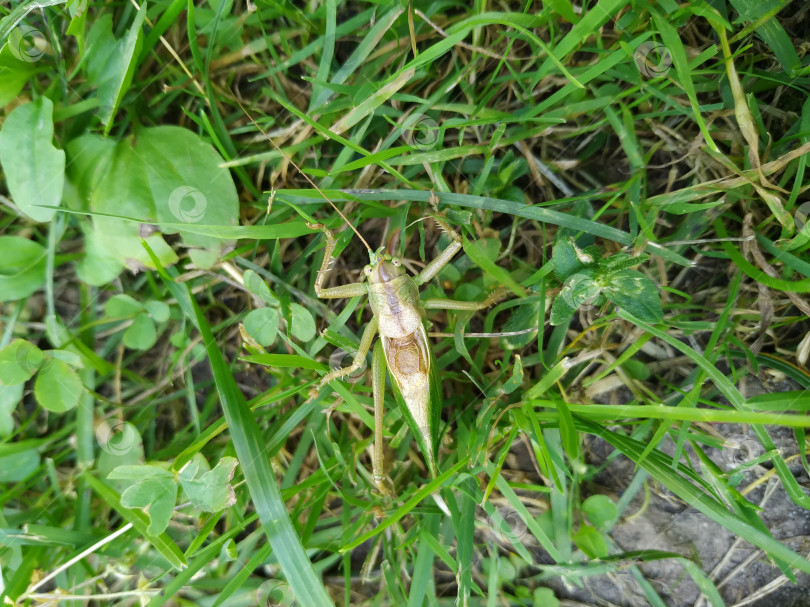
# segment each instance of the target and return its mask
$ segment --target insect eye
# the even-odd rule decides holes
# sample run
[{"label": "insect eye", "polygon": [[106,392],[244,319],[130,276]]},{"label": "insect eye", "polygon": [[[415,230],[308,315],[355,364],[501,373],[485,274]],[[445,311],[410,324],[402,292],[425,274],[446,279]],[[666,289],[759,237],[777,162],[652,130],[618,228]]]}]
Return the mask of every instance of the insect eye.
[{"label": "insect eye", "polygon": [[392,263],[395,267],[399,267],[401,264],[401,260],[398,258],[392,258]]},{"label": "insect eye", "polygon": [[372,269],[370,265],[366,265],[363,270],[363,271],[366,276],[370,276],[372,272]]}]

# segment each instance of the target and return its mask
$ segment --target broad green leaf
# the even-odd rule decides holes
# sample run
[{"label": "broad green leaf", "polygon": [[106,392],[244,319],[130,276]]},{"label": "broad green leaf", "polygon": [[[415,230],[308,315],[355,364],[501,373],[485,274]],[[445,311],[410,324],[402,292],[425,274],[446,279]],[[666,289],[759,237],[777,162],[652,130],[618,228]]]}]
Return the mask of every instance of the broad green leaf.
[{"label": "broad green leaf", "polygon": [[290,331],[294,337],[303,342],[311,340],[316,335],[316,327],[314,319],[310,311],[296,303],[291,303],[291,324]]},{"label": "broad green leaf", "polygon": [[[154,267],[140,240],[143,235],[163,266],[175,263],[178,258],[155,229],[155,225],[162,226],[165,233],[180,233],[191,260],[199,267],[210,267],[232,243],[216,233],[219,227],[233,230],[238,214],[238,199],[230,172],[220,166],[222,159],[212,146],[191,131],[179,127],[167,126],[140,129],[136,137],[130,137],[118,143],[112,155],[108,168],[91,195],[91,210],[108,216],[95,215],[93,219],[101,244],[118,262],[134,270]],[[208,233],[197,228],[208,227]],[[142,221],[127,221],[118,217]],[[185,230],[185,225],[196,229]]]},{"label": "broad green leaf", "polygon": [[582,510],[594,526],[599,529],[607,529],[615,523],[618,517],[618,510],[615,503],[606,495],[597,494],[589,497],[582,503]]},{"label": "broad green leaf", "polygon": [[569,299],[565,297],[560,297],[561,293],[554,299],[554,303],[551,306],[551,314],[549,317],[549,322],[554,326],[560,325],[567,322],[576,313],[577,309],[572,307],[569,303]]},{"label": "broad green leaf", "polygon": [[[531,299],[516,306],[510,310],[511,314],[508,319],[499,330],[505,333],[523,331],[537,326],[539,313],[540,303],[537,299]],[[503,336],[499,338],[499,345],[506,350],[512,350],[522,348],[536,339],[536,333],[532,332],[528,332],[518,335]]]},{"label": "broad green leaf", "polygon": [[84,366],[81,356],[74,352],[61,349],[57,349],[53,350],[48,350],[43,353],[47,357],[49,356],[56,360],[60,360],[75,368],[83,368]]},{"label": "broad green leaf", "polygon": [[36,291],[45,283],[46,275],[46,252],[44,247],[28,239],[16,236],[0,236],[0,301],[11,301],[27,297]]},{"label": "broad green leaf", "polygon": [[154,320],[155,322],[159,323],[168,322],[170,315],[170,309],[169,305],[161,301],[155,300],[151,300],[145,303],[145,309]]},{"label": "broad green leaf", "polygon": [[[85,134],[68,142],[65,147],[67,158],[66,176],[68,183],[73,186],[76,200],[72,207],[78,210],[85,211],[89,210],[92,194],[110,167],[118,142],[114,139],[95,134]],[[67,201],[69,205],[71,198],[69,195]]]},{"label": "broad green leaf", "polygon": [[552,589],[544,587],[539,587],[534,590],[533,595],[533,607],[559,607],[560,603],[556,597]]},{"label": "broad green leaf", "polygon": [[132,349],[141,350],[147,350],[156,344],[157,334],[155,325],[153,320],[145,315],[137,315],[134,319],[132,323],[125,332],[122,339],[125,346]]},{"label": "broad green leaf", "polygon": [[619,307],[625,309],[633,315],[648,323],[660,323],[664,319],[658,290],[654,282],[643,274],[633,270],[623,270],[616,273],[610,274],[608,278],[609,284],[604,287],[604,292],[608,299]]},{"label": "broad green leaf", "polygon": [[583,250],[577,246],[573,237],[569,236],[565,236],[558,239],[553,248],[552,258],[554,262],[554,271],[558,278],[562,280],[567,279],[575,273],[588,266],[595,264],[599,259],[597,252],[588,247]]},{"label": "broad green leaf", "polygon": [[183,473],[185,470],[191,467],[191,463],[187,464],[179,474],[179,481],[184,491],[195,507],[205,512],[218,512],[236,503],[236,497],[230,482],[233,477],[235,469],[238,463],[234,457],[223,457],[218,463],[214,469],[198,474],[192,471],[193,477]]},{"label": "broad green leaf", "polygon": [[115,491],[91,474],[85,472],[84,477],[92,488],[102,499],[119,513],[126,520],[134,525],[135,529],[143,535],[174,568],[178,570],[184,569],[186,565],[185,557],[174,542],[165,533],[158,536],[149,535],[147,523],[148,517],[139,512],[130,510],[122,506],[119,496]]},{"label": "broad green leaf", "polygon": [[[133,150],[131,137],[116,144],[108,169],[92,191],[89,210],[115,216],[93,216],[93,223],[98,240],[108,256],[114,259],[122,266],[136,272],[152,266],[149,256],[141,243],[142,236],[163,265],[172,265],[179,259],[160,234],[154,231],[155,217],[153,200],[150,194],[146,173],[150,170],[142,156]],[[140,218],[144,223],[127,221],[116,217]]]},{"label": "broad green leaf", "polygon": [[144,307],[143,304],[127,294],[116,294],[105,302],[105,315],[112,318],[127,318],[141,313]]},{"label": "broad green leaf", "polygon": [[564,237],[559,239],[554,243],[552,257],[554,264],[554,273],[559,279],[564,280],[569,276],[578,270],[584,265],[580,259],[576,256],[576,249],[573,237]]},{"label": "broad green leaf", "polygon": [[147,477],[126,489],[121,496],[121,504],[128,508],[141,508],[151,521],[148,527],[148,533],[152,535],[160,535],[168,527],[175,504],[178,489],[174,478],[160,477]]},{"label": "broad green leaf", "polygon": [[13,414],[17,406],[22,399],[24,385],[21,383],[14,385],[0,385],[0,437],[7,438],[14,432],[14,421]]},{"label": "broad green leaf", "polygon": [[276,307],[279,305],[279,300],[272,292],[266,283],[257,273],[249,269],[244,272],[244,283],[246,288],[253,294],[261,298],[266,304]]},{"label": "broad green leaf", "polygon": [[57,207],[61,204],[65,167],[65,152],[54,147],[52,142],[54,131],[52,115],[53,105],[49,98],[43,96],[33,102],[17,107],[5,120],[0,131],[0,162],[5,174],[8,189],[15,204],[30,219],[40,222],[48,222],[54,217],[55,209],[42,208],[38,205]]},{"label": "broad green leaf", "polygon": [[121,495],[121,505],[127,508],[141,508],[149,518],[150,522],[148,529],[148,533],[155,536],[160,535],[168,526],[176,500],[178,488],[174,474],[164,466],[158,465],[126,465],[117,467],[108,475],[108,479],[128,481],[132,481]]},{"label": "broad green leaf", "polygon": [[162,461],[154,464],[136,465],[127,465],[119,466],[109,474],[107,478],[118,480],[129,480],[140,481],[146,479],[174,479],[174,474]]},{"label": "broad green leaf", "polygon": [[6,456],[0,457],[0,483],[12,483],[21,482],[29,478],[36,472],[40,465],[40,455],[36,449],[28,449]]},{"label": "broad green leaf", "polygon": [[74,369],[70,365],[60,360],[52,359],[43,365],[37,376],[35,384],[35,396],[40,405],[53,413],[62,413],[75,407],[78,403],[83,390],[82,382]]},{"label": "broad green leaf", "polygon": [[135,66],[134,59],[139,55],[142,42],[142,27],[146,13],[146,1],[137,13],[126,35],[118,40],[112,32],[113,25],[111,12],[104,14],[94,23],[87,36],[87,48],[85,53],[88,81],[97,87],[100,102],[99,116],[105,127],[105,135],[109,133],[114,115],[121,100],[131,84]]},{"label": "broad green leaf", "polygon": [[583,524],[574,534],[572,538],[578,547],[587,555],[592,558],[604,558],[608,553],[606,541],[600,532],[592,526]]},{"label": "broad green leaf", "polygon": [[574,273],[568,278],[552,304],[550,319],[551,324],[555,326],[565,323],[581,306],[595,304],[600,293],[601,289],[592,276],[593,271]]},{"label": "broad green leaf", "polygon": [[35,66],[33,62],[25,61],[21,60],[15,56],[8,42],[0,48],[0,107],[3,107],[16,98],[35,71]]},{"label": "broad green leaf", "polygon": [[0,351],[0,384],[7,386],[22,384],[32,377],[42,364],[44,359],[44,354],[37,346],[23,339],[16,339]]},{"label": "broad green leaf", "polygon": [[262,346],[268,346],[274,342],[278,333],[279,317],[278,309],[265,307],[250,311],[244,321],[245,330]]},{"label": "broad green leaf", "polygon": [[[222,159],[212,146],[190,130],[176,127],[167,126],[147,129],[140,132],[135,142],[135,151],[144,158],[148,169],[147,180],[154,206],[156,218],[161,225],[172,224],[198,224],[228,227],[236,225],[238,216],[238,198],[232,178],[228,170],[221,167]],[[226,249],[232,246],[232,242],[218,237],[184,231],[181,227],[179,231],[189,249],[189,255],[196,265],[207,268],[213,264],[201,264],[197,249],[204,248],[214,252],[218,258]],[[172,233],[179,230],[164,228],[165,233]]]},{"label": "broad green leaf", "polygon": [[83,257],[77,264],[77,275],[81,281],[93,286],[101,286],[106,285],[113,281],[123,269],[122,263],[110,255],[102,244],[97,233],[90,224],[84,223],[82,227],[85,252]]}]

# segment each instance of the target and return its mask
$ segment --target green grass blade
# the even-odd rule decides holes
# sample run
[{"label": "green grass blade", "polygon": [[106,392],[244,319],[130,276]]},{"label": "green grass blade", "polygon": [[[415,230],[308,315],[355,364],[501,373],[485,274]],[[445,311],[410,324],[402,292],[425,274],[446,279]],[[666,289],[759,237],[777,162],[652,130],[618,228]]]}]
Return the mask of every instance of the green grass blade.
[{"label": "green grass blade", "polygon": [[336,0],[326,0],[325,21],[325,34],[323,47],[317,73],[316,80],[313,84],[309,107],[309,113],[322,105],[321,97],[325,92],[328,97],[328,90],[324,85],[330,74],[335,51],[336,33],[337,7]]},{"label": "green grass blade", "polygon": [[717,151],[717,146],[712,139],[702,114],[692,76],[692,71],[689,67],[685,48],[676,28],[663,16],[654,9],[650,9],[653,18],[666,48],[670,55],[682,86],[691,104],[693,112],[693,117],[710,149]]},{"label": "green grass blade", "polygon": [[316,574],[292,524],[273,472],[266,457],[266,443],[253,416],[226,363],[215,338],[204,316],[189,291],[188,295],[196,316],[196,323],[201,331],[232,440],[251,496],[274,554],[280,565],[294,594],[302,604],[317,607],[334,605],[320,580]]},{"label": "green grass blade", "polygon": [[[331,85],[339,85],[344,83],[350,75],[360,68],[365,60],[377,46],[384,36],[403,12],[403,8],[397,7],[376,21],[363,39],[349,57],[337,71],[331,81]],[[332,95],[332,91],[325,87],[319,91],[313,91],[310,106],[310,112],[324,105]]]},{"label": "green grass blade", "polygon": [[475,264],[495,278],[502,284],[509,288],[517,297],[524,297],[526,293],[525,289],[504,269],[496,264],[492,259],[490,259],[478,244],[463,237],[463,250]]},{"label": "green grass blade", "polygon": [[411,581],[411,585],[407,607],[422,607],[433,575],[435,554],[430,539],[435,537],[438,533],[441,517],[437,515],[427,515],[423,523]]}]

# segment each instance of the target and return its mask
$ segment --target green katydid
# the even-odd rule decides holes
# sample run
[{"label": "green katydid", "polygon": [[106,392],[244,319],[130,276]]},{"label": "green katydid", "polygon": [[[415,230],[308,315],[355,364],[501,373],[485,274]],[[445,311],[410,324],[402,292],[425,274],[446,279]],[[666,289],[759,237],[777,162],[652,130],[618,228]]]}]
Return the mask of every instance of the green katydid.
[{"label": "green katydid", "polygon": [[[310,400],[328,383],[354,373],[362,366],[377,333],[382,337],[375,346],[372,359],[372,382],[374,406],[374,441],[372,463],[374,481],[379,493],[391,495],[384,473],[382,440],[385,373],[388,368],[396,399],[428,465],[431,475],[436,476],[441,397],[435,361],[428,343],[425,325],[425,310],[436,309],[475,311],[488,307],[504,293],[498,288],[480,303],[445,299],[428,299],[420,302],[419,287],[434,278],[462,247],[461,236],[440,217],[433,217],[440,228],[450,235],[452,242],[415,277],[408,276],[399,259],[383,253],[383,249],[373,251],[360,234],[328,197],[262,129],[237,99],[238,105],[271,143],[322,196],[335,210],[366,246],[371,261],[363,273],[367,281],[329,288],[322,287],[337,242],[332,232],[321,224],[312,223],[310,227],[323,231],[326,238],[324,257],[314,287],[317,295],[325,300],[367,295],[374,316],[365,329],[352,364],[326,374],[310,392]],[[431,192],[430,203],[438,213],[439,197]],[[434,498],[443,510],[448,511],[441,498],[434,494]]]},{"label": "green katydid", "polygon": [[[374,440],[372,462],[374,483],[381,494],[391,495],[383,464],[383,408],[386,368],[389,373],[395,397],[424,457],[432,476],[436,476],[441,402],[441,391],[434,358],[427,337],[425,322],[425,310],[434,309],[474,311],[488,307],[501,296],[501,290],[497,289],[481,302],[470,302],[446,299],[432,299],[420,300],[419,287],[434,278],[462,247],[461,237],[443,218],[433,217],[441,229],[451,236],[451,243],[420,272],[413,277],[407,274],[400,259],[384,253],[382,248],[375,252],[369,248],[370,263],[364,269],[363,281],[329,288],[322,287],[336,243],[333,233],[321,224],[311,224],[312,228],[322,230],[326,238],[324,257],[314,285],[315,293],[323,299],[347,298],[367,295],[374,316],[364,330],[352,364],[327,373],[309,393],[312,398],[328,383],[356,372],[363,364],[377,333],[381,336],[374,348],[372,358],[372,381],[374,408]],[[431,202],[435,209],[439,198],[432,194]]]}]

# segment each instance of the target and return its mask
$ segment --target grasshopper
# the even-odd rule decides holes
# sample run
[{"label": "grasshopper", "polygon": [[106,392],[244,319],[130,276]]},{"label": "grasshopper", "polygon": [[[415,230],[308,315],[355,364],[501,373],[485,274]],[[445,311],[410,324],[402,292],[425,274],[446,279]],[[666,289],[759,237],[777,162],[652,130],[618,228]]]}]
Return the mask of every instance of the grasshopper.
[{"label": "grasshopper", "polygon": [[[336,243],[335,235],[322,224],[310,224],[311,228],[322,230],[326,240],[324,257],[314,285],[315,294],[322,299],[331,299],[367,296],[373,315],[362,335],[358,349],[351,364],[327,373],[309,393],[313,399],[325,385],[356,372],[363,364],[377,334],[381,337],[374,346],[372,357],[372,381],[374,410],[373,479],[377,489],[383,495],[392,496],[391,483],[384,473],[383,446],[383,409],[386,368],[389,374],[394,395],[415,438],[432,476],[436,477],[441,403],[441,390],[435,361],[427,337],[425,311],[435,309],[474,311],[489,307],[502,295],[498,288],[480,303],[445,299],[420,299],[419,287],[432,280],[462,247],[461,237],[443,218],[433,216],[439,227],[451,237],[451,243],[414,276],[408,275],[399,258],[384,253],[384,247],[374,252],[368,246],[370,261],[364,269],[361,282],[327,288],[323,287]],[[432,193],[430,202],[436,210],[439,198]]]}]

